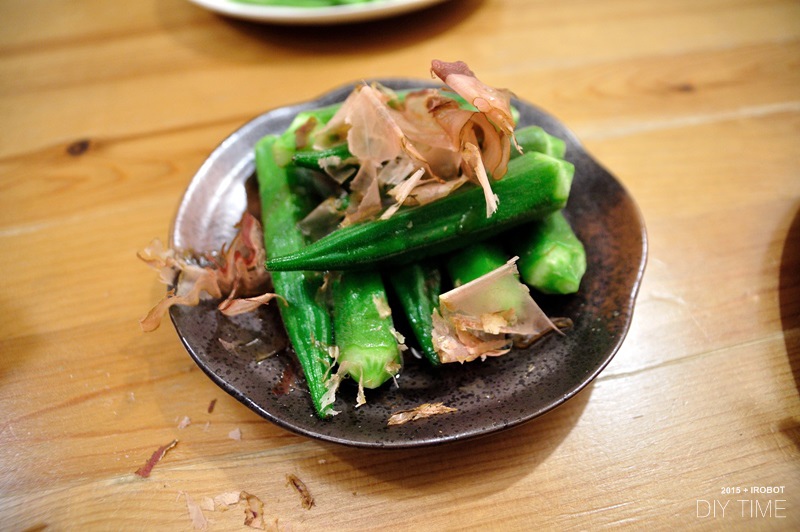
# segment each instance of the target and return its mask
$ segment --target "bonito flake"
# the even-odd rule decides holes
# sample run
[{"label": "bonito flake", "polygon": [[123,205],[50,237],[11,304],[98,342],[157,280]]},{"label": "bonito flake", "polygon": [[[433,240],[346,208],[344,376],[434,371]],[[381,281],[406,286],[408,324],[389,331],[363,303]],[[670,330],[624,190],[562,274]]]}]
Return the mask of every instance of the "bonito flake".
[{"label": "bonito flake", "polygon": [[250,311],[278,296],[266,291],[270,284],[270,277],[264,266],[265,254],[261,227],[257,219],[245,212],[238,225],[238,232],[229,245],[224,247],[217,253],[193,254],[165,247],[158,239],[153,240],[150,245],[136,255],[160,274],[160,280],[166,284],[175,283],[176,288],[171,291],[140,320],[141,328],[148,333],[159,327],[161,320],[172,305],[197,306],[204,297],[224,298],[219,304],[219,310],[228,317]]},{"label": "bonito flake", "polygon": [[456,412],[456,408],[447,406],[440,402],[438,403],[424,403],[412,409],[395,412],[391,415],[387,423],[390,426],[402,425],[409,422],[427,418],[432,416]]},{"label": "bonito flake", "polygon": [[442,362],[468,362],[476,359],[503,355],[509,351],[516,337],[536,337],[557,329],[531,297],[529,289],[519,280],[515,257],[502,266],[474,280],[441,295],[439,309],[433,313],[433,344]]},{"label": "bonito flake", "polygon": [[[472,182],[482,187],[486,200],[487,218],[498,209],[498,200],[491,188],[491,182],[506,174],[512,140],[519,150],[514,137],[515,124],[511,110],[511,94],[506,90],[493,88],[481,82],[464,62],[446,62],[432,61],[431,72],[446,84],[445,88],[413,91],[401,97],[392,90],[377,83],[357,85],[330,121],[312,136],[315,149],[329,148],[346,142],[359,167],[350,185],[350,203],[341,225],[373,219],[390,217],[402,206],[424,205],[448,195],[467,182]],[[326,161],[325,170],[335,179],[344,168],[336,165],[334,161]]]}]

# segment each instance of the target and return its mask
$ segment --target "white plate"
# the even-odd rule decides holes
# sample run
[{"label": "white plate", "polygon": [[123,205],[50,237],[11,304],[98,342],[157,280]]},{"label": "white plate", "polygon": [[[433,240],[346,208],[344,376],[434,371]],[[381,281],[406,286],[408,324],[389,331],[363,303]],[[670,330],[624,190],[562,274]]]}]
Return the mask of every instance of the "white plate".
[{"label": "white plate", "polygon": [[200,6],[227,16],[253,21],[286,24],[304,24],[311,25],[348,23],[388,17],[416,10],[446,1],[447,0],[378,0],[362,4],[355,4],[326,7],[311,7],[265,6],[253,4],[238,3],[232,0],[188,0]]}]

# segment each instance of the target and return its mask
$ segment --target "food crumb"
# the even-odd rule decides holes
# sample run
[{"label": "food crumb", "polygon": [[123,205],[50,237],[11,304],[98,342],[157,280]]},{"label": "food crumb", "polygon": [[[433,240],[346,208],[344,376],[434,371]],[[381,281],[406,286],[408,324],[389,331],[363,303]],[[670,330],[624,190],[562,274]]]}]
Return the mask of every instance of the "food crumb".
[{"label": "food crumb", "polygon": [[400,425],[408,422],[426,418],[436,415],[450,413],[458,410],[447,406],[442,403],[426,403],[409,410],[405,410],[396,412],[391,415],[388,421],[388,426]]},{"label": "food crumb", "polygon": [[233,506],[239,503],[240,497],[241,492],[227,492],[216,496],[213,500],[215,504],[219,506],[221,511],[227,510],[229,506]]},{"label": "food crumb", "polygon": [[169,443],[160,447],[152,454],[150,458],[145,464],[145,465],[135,471],[135,474],[143,478],[148,478],[153,468],[164,456],[168,451],[177,445],[178,441],[177,439]]},{"label": "food crumb", "polygon": [[375,295],[374,295],[372,299],[374,305],[377,311],[380,318],[384,319],[388,317],[392,314],[391,308],[385,298]]},{"label": "food crumb", "polygon": [[210,497],[206,496],[200,501],[199,505],[202,510],[211,511],[211,512],[215,511],[215,504],[214,500]]},{"label": "food crumb", "polygon": [[183,492],[179,492],[178,498],[182,495],[185,497],[188,513],[191,520],[193,528],[199,530],[206,529],[208,525],[208,521],[204,515],[200,505],[197,504],[188,493]]},{"label": "food crumb", "polygon": [[219,343],[222,345],[225,350],[233,354],[236,354],[236,348],[239,344],[225,340],[221,338],[218,338]]},{"label": "food crumb", "polygon": [[263,502],[258,497],[243,491],[240,494],[240,500],[246,501],[244,524],[252,528],[265,529],[265,525],[263,515]]},{"label": "food crumb", "polygon": [[187,427],[191,424],[191,420],[188,416],[184,416],[181,420],[177,426],[178,429],[181,430]]},{"label": "food crumb", "polygon": [[240,441],[242,436],[240,428],[237,427],[228,433],[228,437],[233,440]]},{"label": "food crumb", "polygon": [[215,398],[211,400],[208,406],[207,411],[209,414],[213,413],[217,400],[216,398]]},{"label": "food crumb", "polygon": [[286,477],[287,481],[287,485],[290,485],[297,491],[301,498],[302,507],[307,510],[311,509],[315,503],[314,499],[304,482],[295,475],[293,474],[287,474]]}]

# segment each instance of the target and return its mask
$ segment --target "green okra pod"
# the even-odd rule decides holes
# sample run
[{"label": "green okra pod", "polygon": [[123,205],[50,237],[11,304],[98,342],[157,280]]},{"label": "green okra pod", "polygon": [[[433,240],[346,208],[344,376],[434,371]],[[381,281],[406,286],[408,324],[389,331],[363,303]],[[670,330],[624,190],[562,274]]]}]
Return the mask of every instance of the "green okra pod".
[{"label": "green okra pod", "polygon": [[[540,220],[520,227],[512,231],[514,243],[510,246],[520,258],[518,266],[523,281],[530,286],[548,294],[569,294],[577,291],[586,268],[586,255],[584,247],[571,228],[562,211],[557,211]],[[536,125],[518,129],[516,137],[524,152],[533,151],[544,153],[559,158],[564,158],[566,145],[563,140],[549,134]],[[519,152],[511,152],[513,156]]]},{"label": "green okra pod", "polygon": [[376,388],[398,373],[402,363],[401,355],[383,282],[380,274],[376,271],[358,271],[338,272],[333,275],[331,287],[335,336],[335,343],[338,350],[337,360],[340,368],[365,388]]},{"label": "green okra pod", "polygon": [[484,193],[478,186],[459,192],[426,205],[402,209],[388,219],[360,223],[341,228],[298,251],[281,255],[271,255],[266,264],[269,271],[304,270],[338,270],[362,267],[379,263],[407,263],[425,256],[448,252],[530,221],[538,219],[565,206],[568,198],[574,170],[573,164],[543,154],[531,152],[510,161],[507,174],[501,179],[492,183],[493,190],[499,199],[498,210],[490,217],[486,216]]},{"label": "green okra pod", "polygon": [[[275,293],[281,296],[286,303],[278,301],[278,307],[288,336],[303,370],[317,415],[323,418],[330,414],[330,405],[323,405],[322,399],[327,390],[326,381],[329,374],[331,359],[328,349],[333,340],[333,330],[327,306],[317,297],[322,281],[321,275],[315,272],[292,271],[271,273]],[[305,210],[291,190],[286,168],[277,163],[274,154],[278,137],[268,136],[260,140],[256,147],[256,165],[261,199],[265,249],[268,256],[296,252],[306,245],[305,237],[297,228],[297,222],[302,218]]]},{"label": "green okra pod", "polygon": [[485,242],[480,242],[468,246],[459,250],[450,257],[447,262],[447,268],[454,286],[458,287],[471,281],[507,263],[508,258],[501,246]]},{"label": "green okra pod", "polygon": [[321,150],[305,150],[295,153],[292,160],[297,166],[324,171],[328,164],[338,165],[345,163],[355,166],[358,160],[351,154],[347,143],[342,143],[327,149]]},{"label": "green okra pod", "polygon": [[[466,284],[503,266],[508,262],[509,258],[501,245],[497,243],[483,241],[468,246],[459,250],[450,257],[447,262],[447,269],[453,283],[456,287]],[[501,283],[497,284],[492,292],[486,293],[485,297],[492,299],[497,308],[512,309],[521,309],[524,305],[524,298],[527,294],[527,289],[524,293],[518,289],[520,282],[517,278],[507,278]]]},{"label": "green okra pod", "polygon": [[586,269],[586,255],[585,248],[572,229],[562,211],[556,211],[538,222],[521,228],[515,234],[513,247],[520,257],[518,267],[523,281],[530,286],[544,293],[551,294],[569,294],[577,292]]},{"label": "green okra pod", "polygon": [[441,272],[437,266],[427,261],[421,261],[390,269],[388,273],[389,281],[410,325],[412,331],[426,359],[434,366],[440,365],[440,361],[432,342],[433,325],[431,316],[438,305],[438,298],[441,292]]},{"label": "green okra pod", "polygon": [[[563,158],[566,151],[566,144],[564,140],[549,134],[542,128],[538,126],[527,126],[515,130],[515,137],[517,142],[523,150],[523,153],[532,152],[539,152],[557,158]],[[519,151],[512,149],[510,154],[511,158],[515,158],[520,155]]]}]

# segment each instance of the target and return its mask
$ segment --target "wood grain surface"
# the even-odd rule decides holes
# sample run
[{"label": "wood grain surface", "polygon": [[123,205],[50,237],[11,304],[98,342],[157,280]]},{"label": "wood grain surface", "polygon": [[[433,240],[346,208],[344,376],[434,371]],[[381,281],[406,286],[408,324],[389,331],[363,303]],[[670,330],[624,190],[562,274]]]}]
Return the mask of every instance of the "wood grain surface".
[{"label": "wood grain surface", "polygon": [[[0,4],[0,494],[0,530],[193,530],[186,495],[199,504],[223,493],[247,491],[264,502],[265,527],[275,530],[589,530],[601,528],[788,530],[800,528],[800,3],[790,0],[565,0],[455,0],[415,13],[359,25],[295,28],[224,19],[185,0],[139,0],[122,4],[98,0],[6,0]],[[164,287],[135,255],[154,237],[166,238],[180,196],[207,154],[234,129],[267,109],[310,99],[333,87],[368,77],[427,77],[430,59],[466,60],[481,78],[545,109],[565,122],[636,199],[647,225],[651,251],[629,335],[609,367],[582,393],[546,416],[498,435],[429,449],[383,452],[354,449],[305,439],[266,422],[216,387],[192,362],[169,324],[145,335],[137,321],[163,294]],[[203,511],[207,530],[247,530],[243,504]],[[134,474],[158,447],[179,440],[145,479]],[[307,510],[286,475],[304,481],[316,504]]]}]

